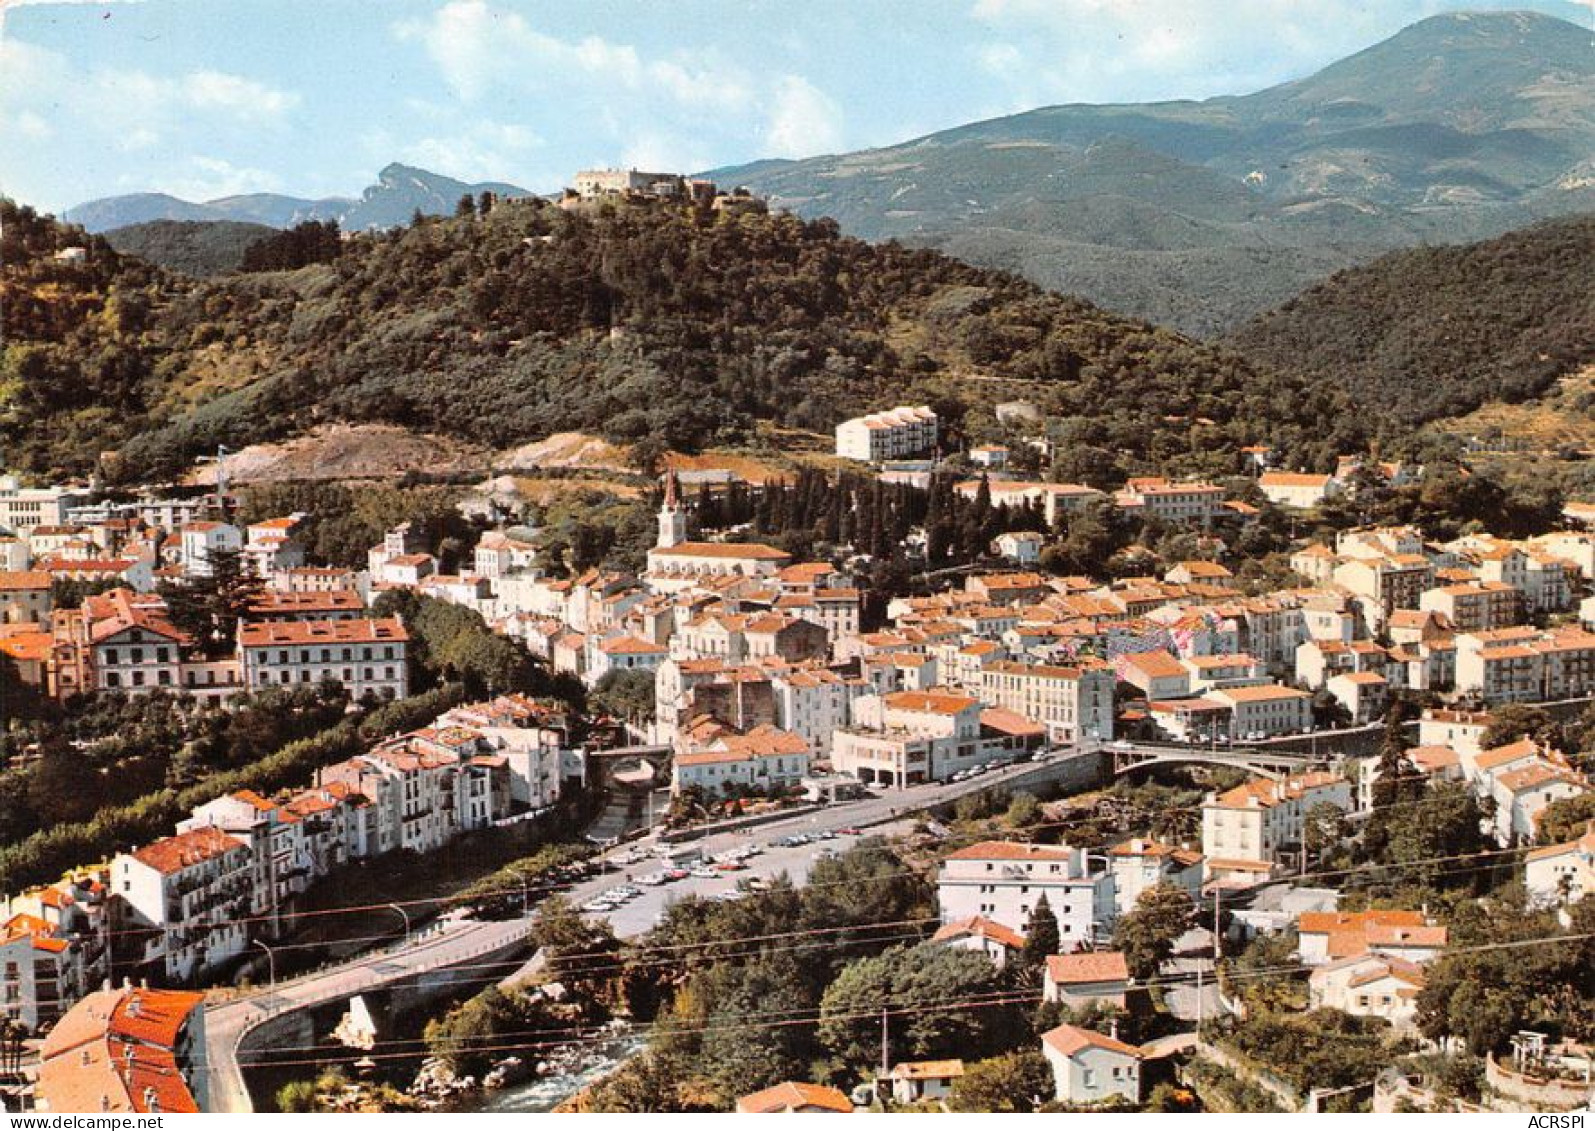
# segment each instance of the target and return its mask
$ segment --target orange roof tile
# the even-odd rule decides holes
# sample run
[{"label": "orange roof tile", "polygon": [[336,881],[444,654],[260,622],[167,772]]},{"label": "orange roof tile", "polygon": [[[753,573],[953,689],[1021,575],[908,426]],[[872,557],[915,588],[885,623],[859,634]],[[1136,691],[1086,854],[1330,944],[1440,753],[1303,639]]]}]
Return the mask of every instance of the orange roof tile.
[{"label": "orange roof tile", "polygon": [[1060,985],[1090,984],[1108,982],[1128,982],[1129,976],[1125,956],[1119,951],[1104,951],[1048,956],[1046,962],[1047,977],[1054,983]]},{"label": "orange roof tile", "polygon": [[1042,1035],[1043,1042],[1065,1056],[1070,1057],[1087,1048],[1095,1048],[1116,1053],[1139,1060],[1143,1058],[1141,1050],[1104,1034],[1088,1029],[1066,1024],[1053,1029]]}]

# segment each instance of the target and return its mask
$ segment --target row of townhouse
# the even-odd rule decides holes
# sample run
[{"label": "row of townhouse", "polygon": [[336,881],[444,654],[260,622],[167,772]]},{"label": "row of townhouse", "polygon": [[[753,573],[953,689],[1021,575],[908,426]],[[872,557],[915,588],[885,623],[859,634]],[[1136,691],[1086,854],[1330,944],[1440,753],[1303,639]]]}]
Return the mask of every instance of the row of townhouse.
[{"label": "row of townhouse", "polygon": [[318,684],[326,680],[339,680],[353,697],[403,698],[408,692],[408,634],[400,620],[369,617],[356,593],[341,591],[313,593],[266,593],[253,604],[237,628],[233,655],[211,656],[174,623],[162,597],[118,588],[86,598],[80,608],[53,610],[48,633],[48,660],[38,671],[42,689],[59,699],[90,692],[117,692],[136,695],[157,691],[188,694],[205,699],[223,699],[272,686]]},{"label": "row of townhouse", "polygon": [[300,535],[305,515],[297,514],[272,518],[244,526],[196,515],[163,526],[138,517],[114,517],[109,513],[56,524],[41,524],[9,542],[9,547],[20,549],[20,559],[14,559],[9,548],[3,566],[8,569],[26,568],[29,563],[60,576],[88,580],[116,579],[141,592],[152,590],[157,580],[176,581],[212,577],[216,562],[224,555],[238,559],[242,570],[264,580],[279,571],[303,567],[306,554]]},{"label": "row of townhouse", "polygon": [[401,851],[423,855],[442,850],[463,833],[486,828],[518,811],[543,809],[558,799],[568,753],[556,731],[557,714],[519,695],[451,709],[426,728],[379,743],[364,754],[319,769],[312,787],[276,799],[241,790],[196,807],[171,836],[114,858],[109,870],[110,921],[118,966],[168,985],[207,979],[241,958],[256,939],[275,939],[309,887],[348,863]]}]

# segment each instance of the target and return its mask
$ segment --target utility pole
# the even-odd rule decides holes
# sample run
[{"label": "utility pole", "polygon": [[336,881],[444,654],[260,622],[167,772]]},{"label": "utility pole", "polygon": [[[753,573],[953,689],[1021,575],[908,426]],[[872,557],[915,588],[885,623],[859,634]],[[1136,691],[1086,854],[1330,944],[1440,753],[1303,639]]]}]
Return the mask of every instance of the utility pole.
[{"label": "utility pole", "polygon": [[883,1003],[881,1011],[881,1038],[880,1063],[877,1087],[877,1093],[880,1097],[884,1106],[887,1085],[886,1081],[890,1072],[889,1055],[888,1024],[889,1026],[887,1005]]},{"label": "utility pole", "polygon": [[1215,979],[1217,976],[1217,967],[1222,955],[1221,933],[1220,928],[1221,904],[1221,888],[1215,887],[1214,893],[1213,946],[1213,959],[1215,966]]}]

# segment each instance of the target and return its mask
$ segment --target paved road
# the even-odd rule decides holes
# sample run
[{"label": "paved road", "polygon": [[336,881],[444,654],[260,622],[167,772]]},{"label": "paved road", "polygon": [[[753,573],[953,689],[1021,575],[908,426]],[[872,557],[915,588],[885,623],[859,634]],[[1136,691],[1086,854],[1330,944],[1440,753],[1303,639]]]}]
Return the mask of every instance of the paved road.
[{"label": "paved road", "polygon": [[[690,893],[706,896],[734,889],[740,880],[785,874],[798,884],[805,881],[815,859],[826,850],[843,851],[854,838],[844,837],[783,849],[769,842],[795,833],[855,827],[872,834],[906,831],[911,812],[954,802],[963,795],[997,787],[1020,788],[1055,774],[1058,762],[1076,755],[1071,750],[1034,761],[1001,767],[965,781],[880,790],[861,799],[833,804],[824,809],[736,831],[721,832],[688,843],[709,856],[753,842],[765,847],[763,853],[748,860],[749,869],[711,878],[695,877],[657,887],[641,886],[643,894],[606,915],[618,936],[635,936],[653,927],[667,903]],[[346,997],[413,974],[461,963],[478,954],[497,950],[528,930],[529,919],[516,919],[483,923],[447,921],[407,944],[364,955],[338,967],[206,1006],[207,1053],[211,1069],[211,1107],[220,1111],[248,1111],[249,1100],[237,1062],[238,1043],[251,1028],[280,1013]],[[602,892],[659,867],[656,858],[582,882],[569,893],[578,906]],[[635,844],[650,850],[658,845],[653,837]]]},{"label": "paved road", "polygon": [[205,1015],[207,1060],[210,1072],[209,1110],[227,1112],[248,1112],[252,1109],[237,1058],[239,1042],[255,1026],[283,1013],[350,996],[408,976],[460,964],[476,956],[500,950],[525,935],[529,922],[518,919],[500,922],[443,921],[409,943],[363,956],[359,960],[226,1000],[207,1004]]}]

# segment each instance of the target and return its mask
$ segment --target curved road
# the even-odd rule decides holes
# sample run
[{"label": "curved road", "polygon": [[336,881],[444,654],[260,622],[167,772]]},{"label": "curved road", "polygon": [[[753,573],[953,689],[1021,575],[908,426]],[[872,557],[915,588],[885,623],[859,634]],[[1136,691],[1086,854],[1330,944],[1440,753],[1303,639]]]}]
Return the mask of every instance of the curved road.
[{"label": "curved road", "polygon": [[[519,918],[502,921],[441,921],[411,941],[270,987],[207,1004],[205,1018],[211,1109],[227,1113],[253,1110],[238,1060],[239,1043],[252,1028],[283,1013],[347,997],[411,975],[460,964],[478,955],[500,950],[529,932],[530,919]],[[1014,787],[1053,777],[1059,764],[1080,753],[1068,748],[1036,761],[1005,766],[963,781],[884,789],[865,797],[740,830],[721,832],[676,845],[697,847],[710,856],[751,842],[765,846],[762,854],[748,860],[748,870],[642,889],[642,894],[607,915],[617,935],[628,938],[651,929],[668,903],[685,893],[711,895],[734,889],[741,880],[785,874],[798,883],[804,882],[815,858],[828,848],[845,848],[846,838],[782,848],[768,842],[797,832],[888,826],[887,832],[906,825],[909,814],[955,801],[961,796],[999,786]],[[648,862],[586,880],[568,893],[576,905],[659,866]],[[1180,749],[1147,745],[1139,750],[1165,756]],[[654,848],[657,842],[652,837],[622,847]]]}]

